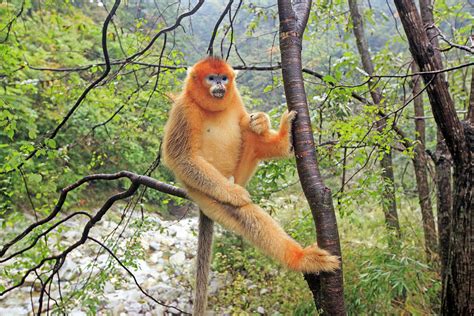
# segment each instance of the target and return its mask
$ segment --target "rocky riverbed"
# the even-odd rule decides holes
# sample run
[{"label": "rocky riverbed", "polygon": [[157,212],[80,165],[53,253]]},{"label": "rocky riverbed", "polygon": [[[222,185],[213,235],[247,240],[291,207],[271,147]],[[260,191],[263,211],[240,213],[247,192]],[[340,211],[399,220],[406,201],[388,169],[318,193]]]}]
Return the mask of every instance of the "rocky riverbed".
[{"label": "rocky riverbed", "polygon": [[[169,307],[158,304],[141,292],[129,274],[104,250],[98,253],[99,247],[91,241],[71,253],[59,273],[62,284],[62,295],[82,286],[90,273],[90,266],[94,259],[96,263],[95,274],[108,265],[112,264],[118,272],[111,277],[103,276],[106,281],[102,283],[104,295],[96,297],[98,308],[96,314],[103,315],[151,315],[180,314],[179,310],[172,308],[173,306],[187,312],[192,311],[193,273],[197,241],[197,217],[193,217],[170,221],[162,220],[158,215],[147,215],[147,229],[137,237],[135,228],[131,224],[122,233],[122,238],[115,238],[123,249],[132,240],[139,242],[145,252],[142,259],[136,259],[136,268],[130,268],[139,284],[149,295],[162,302]],[[35,277],[31,274],[27,279],[24,286],[0,298],[0,315],[27,315],[33,313],[30,295],[30,291],[34,302],[39,296],[40,283],[36,282],[32,288]],[[68,245],[79,239],[82,231],[77,227],[83,227],[84,221],[77,219],[67,224],[72,228],[61,234],[59,243]],[[98,239],[103,240],[108,233],[116,227],[118,221],[108,220],[102,220],[92,231],[91,235]],[[216,293],[220,287],[231,281],[224,276],[211,274],[210,293]],[[73,305],[72,309],[68,310],[66,314],[75,316],[84,315],[89,311],[88,307]],[[52,296],[58,296],[58,290],[56,282],[51,290]],[[138,213],[131,221],[140,219]],[[50,300],[50,305],[53,306],[54,302]]]}]

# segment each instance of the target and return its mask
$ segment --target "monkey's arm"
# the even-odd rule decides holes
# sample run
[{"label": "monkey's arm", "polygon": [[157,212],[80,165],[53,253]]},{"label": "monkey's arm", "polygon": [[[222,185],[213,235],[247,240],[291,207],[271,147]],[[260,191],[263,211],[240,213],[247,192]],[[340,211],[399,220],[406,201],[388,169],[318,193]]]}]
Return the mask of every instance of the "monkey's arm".
[{"label": "monkey's arm", "polygon": [[171,111],[169,123],[166,128],[163,151],[163,154],[166,165],[172,170],[175,175],[184,185],[200,191],[209,196],[222,202],[237,206],[242,206],[251,202],[249,194],[243,187],[232,183],[199,154],[200,140],[199,136],[201,132],[199,124],[200,120],[197,116],[193,118],[193,113],[186,112],[181,106],[178,105]]},{"label": "monkey's arm", "polygon": [[270,124],[268,116],[263,113],[258,113],[254,114],[255,118],[250,120],[250,124],[249,127],[252,132],[251,135],[249,145],[254,148],[255,158],[259,160],[267,159],[288,157],[291,153],[292,146],[291,143],[291,124],[296,115],[296,111],[286,112],[281,117],[280,127],[278,131],[272,130]]},{"label": "monkey's arm", "polygon": [[241,118],[241,125],[243,141],[243,147],[239,163],[234,173],[236,183],[245,186],[255,172],[258,162],[264,159],[289,157],[291,150],[291,123],[295,117],[296,112],[285,112],[282,117],[279,131],[272,130],[269,118],[264,112],[247,114]]},{"label": "monkey's arm", "polygon": [[187,186],[194,188],[222,202],[237,206],[242,206],[251,202],[249,194],[247,190],[240,186],[232,183],[227,179],[202,157],[195,155],[195,156],[183,159],[173,166],[173,170],[178,178]]}]

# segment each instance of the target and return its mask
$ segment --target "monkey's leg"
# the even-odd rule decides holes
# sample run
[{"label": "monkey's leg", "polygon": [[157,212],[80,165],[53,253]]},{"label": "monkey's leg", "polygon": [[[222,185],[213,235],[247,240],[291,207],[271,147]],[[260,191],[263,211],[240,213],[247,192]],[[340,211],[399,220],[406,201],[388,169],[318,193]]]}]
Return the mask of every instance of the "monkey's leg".
[{"label": "monkey's leg", "polygon": [[195,296],[193,310],[193,316],[200,316],[204,315],[207,307],[207,301],[208,283],[211,259],[212,255],[212,250],[213,230],[214,222],[201,211],[199,211],[198,241],[196,269],[196,283]]},{"label": "monkey's leg", "polygon": [[197,191],[191,189],[187,191],[191,197],[201,208],[206,215],[226,228],[237,233],[245,238],[269,256],[275,259],[288,268],[296,271],[307,272],[332,271],[339,267],[339,259],[335,256],[330,255],[327,251],[321,249],[315,245],[303,248],[299,244],[286,234],[276,221],[268,214],[255,204],[251,204],[238,208],[218,202]]}]

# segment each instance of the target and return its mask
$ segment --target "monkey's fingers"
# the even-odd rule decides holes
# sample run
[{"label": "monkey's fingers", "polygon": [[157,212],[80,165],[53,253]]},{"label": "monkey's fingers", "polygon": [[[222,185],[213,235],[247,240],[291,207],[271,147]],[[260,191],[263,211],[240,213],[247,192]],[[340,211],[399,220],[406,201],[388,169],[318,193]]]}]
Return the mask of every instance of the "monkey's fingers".
[{"label": "monkey's fingers", "polygon": [[232,184],[227,188],[226,193],[227,191],[226,197],[221,201],[230,204],[237,207],[241,207],[246,205],[252,203],[249,192],[244,188],[238,185]]},{"label": "monkey's fingers", "polygon": [[340,261],[338,257],[332,255],[328,252],[320,248],[316,245],[312,245],[303,249],[303,254],[296,267],[299,271],[311,273],[312,272],[318,272],[322,271],[331,272],[339,269],[340,265]]},{"label": "monkey's fingers", "polygon": [[260,135],[267,131],[271,129],[271,125],[270,120],[267,114],[263,112],[256,112],[258,113],[254,113],[250,114],[250,129],[254,132]]},{"label": "monkey's fingers", "polygon": [[294,111],[294,110],[288,113],[288,120],[290,123],[293,122],[296,117],[297,113],[297,111]]},{"label": "monkey's fingers", "polygon": [[291,125],[291,123],[295,120],[297,113],[298,112],[293,110],[289,112],[287,111],[289,110],[285,111],[283,115],[282,114],[281,122],[286,124]]}]

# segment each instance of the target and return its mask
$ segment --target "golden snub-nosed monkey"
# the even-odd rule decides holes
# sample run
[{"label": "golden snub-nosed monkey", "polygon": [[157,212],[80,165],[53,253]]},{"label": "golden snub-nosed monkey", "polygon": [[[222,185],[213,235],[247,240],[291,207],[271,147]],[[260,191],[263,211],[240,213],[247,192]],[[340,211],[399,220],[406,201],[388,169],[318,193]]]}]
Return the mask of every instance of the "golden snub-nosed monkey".
[{"label": "golden snub-nosed monkey", "polygon": [[189,196],[197,203],[206,216],[245,238],[268,255],[290,269],[303,272],[333,271],[339,267],[339,259],[314,245],[304,248],[285,233],[278,223],[258,206],[252,203],[249,194],[244,187],[253,174],[259,161],[272,158],[287,157],[291,151],[291,123],[295,116],[295,112],[286,113],[282,116],[279,131],[272,130],[268,116],[264,113],[249,114],[245,109],[235,83],[235,72],[225,61],[212,57],[201,60],[189,69],[183,91],[177,96],[166,125],[163,146],[164,163],[169,167],[188,192]]}]

